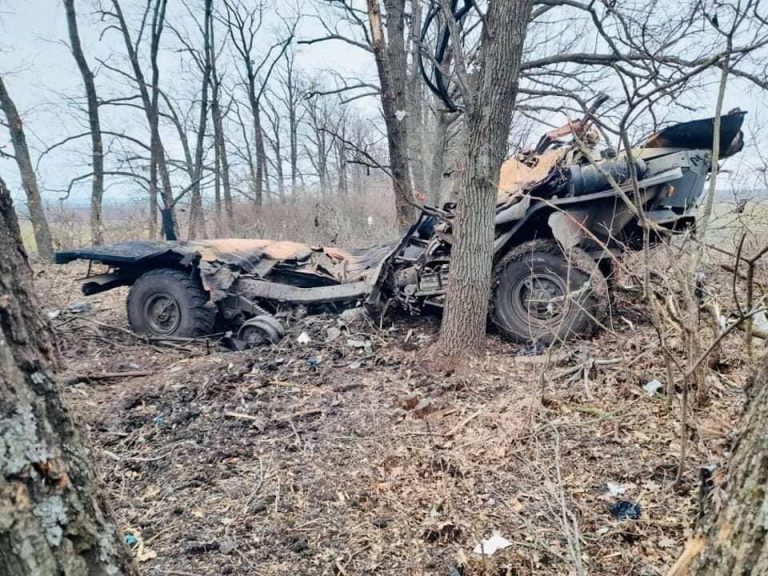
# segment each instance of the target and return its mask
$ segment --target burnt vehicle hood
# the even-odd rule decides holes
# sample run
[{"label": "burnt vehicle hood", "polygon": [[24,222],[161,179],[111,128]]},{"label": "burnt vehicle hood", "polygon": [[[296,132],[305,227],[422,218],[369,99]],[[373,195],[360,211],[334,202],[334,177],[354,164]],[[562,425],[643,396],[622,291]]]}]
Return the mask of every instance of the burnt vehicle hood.
[{"label": "burnt vehicle hood", "polygon": [[[654,133],[645,140],[644,147],[651,148],[676,148],[712,150],[714,139],[714,131],[715,118],[708,118],[670,125]],[[723,159],[732,156],[743,149],[744,141],[741,129],[746,111],[734,110],[726,114],[722,115],[720,119],[719,146],[720,150],[719,157]]]}]

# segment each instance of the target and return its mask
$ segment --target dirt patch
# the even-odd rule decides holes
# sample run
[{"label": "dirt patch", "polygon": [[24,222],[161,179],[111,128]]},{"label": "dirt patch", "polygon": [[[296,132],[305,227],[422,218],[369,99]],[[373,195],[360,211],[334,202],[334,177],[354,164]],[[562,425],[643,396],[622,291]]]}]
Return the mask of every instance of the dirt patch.
[{"label": "dirt patch", "polygon": [[[462,366],[426,371],[422,367],[439,326],[436,318],[400,319],[382,325],[340,326],[334,317],[311,317],[289,327],[289,335],[279,346],[238,353],[219,352],[213,344],[176,343],[175,347],[143,342],[127,333],[123,290],[87,299],[93,308],[80,312],[62,310],[81,300],[72,281],[81,268],[47,268],[38,274],[38,289],[47,308],[61,310],[55,318],[65,365],[66,396],[78,418],[88,427],[101,480],[110,496],[123,531],[141,558],[141,572],[148,575],[265,574],[310,574],[563,575],[580,566],[591,574],[663,575],[678,555],[698,511],[699,467],[721,462],[740,408],[746,366],[736,340],[726,340],[725,361],[711,375],[712,402],[694,411],[684,482],[673,491],[680,450],[679,407],[661,394],[650,396],[641,386],[665,374],[656,339],[643,311],[628,295],[617,299],[610,321],[614,332],[544,353],[489,338],[486,354]],[[472,552],[479,542],[497,532],[512,544],[487,559]],[[639,518],[619,520],[613,512],[622,500],[639,505]],[[97,380],[83,377],[122,371],[147,372],[147,376]]]}]

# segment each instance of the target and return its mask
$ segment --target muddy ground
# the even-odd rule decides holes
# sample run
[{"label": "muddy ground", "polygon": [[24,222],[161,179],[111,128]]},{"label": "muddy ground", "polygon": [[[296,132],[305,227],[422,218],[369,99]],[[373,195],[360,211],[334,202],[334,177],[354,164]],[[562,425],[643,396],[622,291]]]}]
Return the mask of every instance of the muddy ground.
[{"label": "muddy ground", "polygon": [[[673,486],[680,459],[680,389],[670,401],[662,392],[652,396],[641,387],[652,380],[665,381],[664,365],[646,310],[630,290],[615,297],[608,333],[543,354],[490,337],[485,357],[460,365],[434,357],[431,347],[439,326],[437,317],[389,319],[381,325],[340,325],[335,317],[309,317],[291,327],[288,337],[278,346],[239,353],[219,351],[215,343],[147,343],[129,333],[124,308],[125,289],[84,299],[73,281],[85,268],[71,265],[38,270],[37,289],[59,335],[66,395],[76,417],[88,428],[100,477],[112,501],[120,525],[145,575],[255,574],[260,575],[556,575],[573,574],[650,576],[664,573],[680,553],[700,509],[700,467],[722,463],[737,421],[748,367],[739,334],[729,338],[708,379],[712,399],[692,412],[682,481]],[[512,544],[488,558],[472,552],[477,544],[497,532]],[[67,306],[87,301],[91,310],[72,312]],[[638,518],[618,519],[610,508],[634,515]],[[114,372],[131,372],[133,377],[101,377]],[[303,332],[312,339],[304,345],[296,340]]]}]

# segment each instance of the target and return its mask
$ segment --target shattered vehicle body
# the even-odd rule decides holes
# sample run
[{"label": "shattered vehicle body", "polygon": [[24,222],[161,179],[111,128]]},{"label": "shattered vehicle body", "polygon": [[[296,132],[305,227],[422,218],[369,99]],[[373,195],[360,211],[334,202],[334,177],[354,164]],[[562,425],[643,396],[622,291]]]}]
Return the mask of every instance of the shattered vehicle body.
[{"label": "shattered vehicle body", "polygon": [[[495,222],[494,273],[489,320],[510,340],[546,343],[592,332],[607,305],[607,280],[611,259],[624,251],[642,249],[644,221],[652,241],[689,228],[695,223],[694,209],[703,192],[711,164],[714,121],[710,118],[670,126],[648,137],[628,155],[596,150],[596,138],[585,120],[546,135],[535,149],[507,162],[502,168]],[[61,252],[55,257],[59,264],[81,259],[107,264],[109,272],[83,278],[83,293],[90,294],[129,284],[128,315],[133,330],[158,336],[194,337],[212,333],[216,325],[235,330],[240,341],[253,345],[279,341],[285,333],[282,320],[314,311],[336,311],[363,304],[380,313],[393,304],[413,313],[444,304],[451,253],[453,205],[439,209],[423,206],[418,220],[397,243],[357,250],[312,246],[295,242],[237,239],[198,241],[140,241]],[[745,113],[736,111],[722,117],[720,136],[721,159],[737,153],[743,146],[741,127]]]}]

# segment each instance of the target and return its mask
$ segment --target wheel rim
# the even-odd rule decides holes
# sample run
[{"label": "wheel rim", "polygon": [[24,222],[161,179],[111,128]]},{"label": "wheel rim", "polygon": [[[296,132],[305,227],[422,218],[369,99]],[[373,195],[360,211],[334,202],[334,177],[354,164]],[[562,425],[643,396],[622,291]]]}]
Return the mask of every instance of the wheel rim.
[{"label": "wheel rim", "polygon": [[181,320],[181,313],[178,301],[170,295],[165,293],[157,293],[150,296],[146,301],[144,307],[144,314],[151,331],[157,334],[166,335],[174,333],[179,327]]},{"label": "wheel rim", "polygon": [[524,319],[529,322],[534,322],[539,325],[554,326],[560,323],[564,314],[567,290],[563,279],[551,272],[532,271],[517,282],[512,291],[511,297],[513,308]]},{"label": "wheel rim", "polygon": [[239,331],[238,338],[246,342],[249,347],[257,347],[269,341],[268,337],[262,329],[256,326],[245,326]]}]

